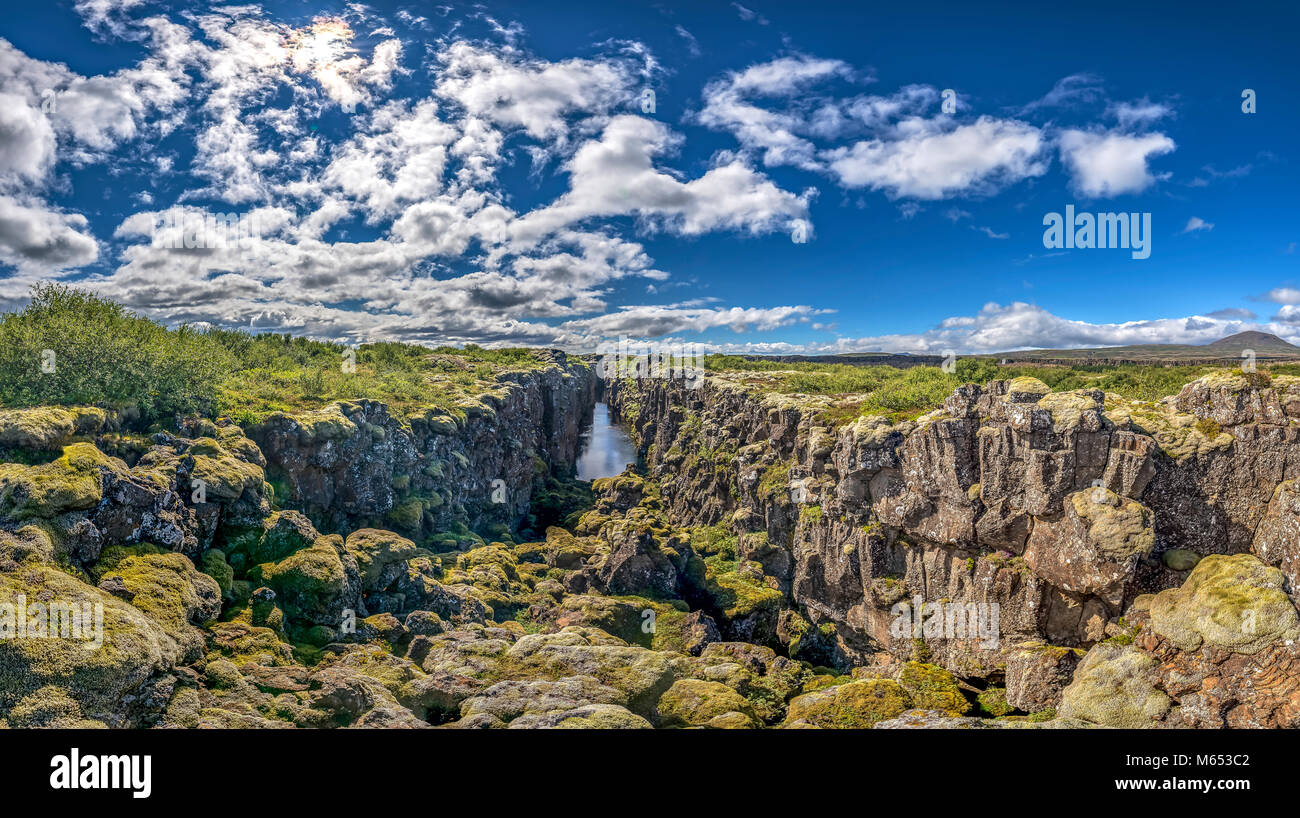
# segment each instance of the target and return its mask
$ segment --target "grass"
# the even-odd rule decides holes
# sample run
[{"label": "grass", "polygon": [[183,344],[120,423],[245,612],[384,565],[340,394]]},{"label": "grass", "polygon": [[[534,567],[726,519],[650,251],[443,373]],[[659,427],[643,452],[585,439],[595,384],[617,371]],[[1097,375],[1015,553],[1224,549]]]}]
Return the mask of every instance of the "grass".
[{"label": "grass", "polygon": [[[1028,376],[1041,380],[1055,392],[1094,388],[1117,394],[1129,400],[1150,402],[1177,393],[1182,386],[1219,367],[1142,364],[1094,365],[1050,365],[1016,364],[1004,366],[989,358],[967,358],[957,361],[953,374],[934,366],[898,367],[879,365],[859,366],[844,364],[750,360],[737,356],[711,355],[706,360],[706,369],[715,373],[757,373],[763,377],[752,382],[758,389],[789,394],[825,395],[840,398],[825,414],[824,421],[838,426],[865,415],[883,415],[892,420],[911,419],[939,407],[953,390],[964,383],[986,384],[992,380]],[[1300,364],[1276,364],[1259,368],[1270,374],[1300,374]]]},{"label": "grass", "polygon": [[218,388],[217,410],[247,425],[275,411],[293,412],[315,408],[336,400],[365,399],[382,400],[396,412],[431,405],[447,407],[474,397],[495,386],[499,374],[509,370],[541,367],[543,362],[525,349],[487,350],[473,345],[463,349],[444,347],[434,349],[388,342],[364,345],[352,351],[347,346],[282,335],[258,335],[220,331],[215,333],[231,351],[236,364]]},{"label": "grass", "polygon": [[277,411],[291,412],[317,408],[335,400],[380,399],[397,411],[433,405],[449,408],[492,389],[503,372],[542,367],[546,362],[528,349],[486,349],[476,346],[430,348],[390,342],[368,344],[352,349],[344,345],[279,334],[261,334],[186,326],[170,329],[89,292],[51,283],[35,285],[29,306],[0,316],[0,408],[51,405],[90,405],[125,411],[145,425],[181,414],[226,415],[246,425]]}]

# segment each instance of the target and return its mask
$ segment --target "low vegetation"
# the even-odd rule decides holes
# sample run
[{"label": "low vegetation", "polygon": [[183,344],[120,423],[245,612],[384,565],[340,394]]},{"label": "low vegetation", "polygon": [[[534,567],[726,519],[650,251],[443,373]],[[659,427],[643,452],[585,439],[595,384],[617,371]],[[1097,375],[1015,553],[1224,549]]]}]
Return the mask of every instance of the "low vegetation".
[{"label": "low vegetation", "polygon": [[[934,366],[894,367],[802,362],[783,362],[746,359],[738,356],[713,355],[706,358],[706,368],[713,373],[756,373],[755,385],[763,390],[792,394],[826,395],[852,398],[831,413],[837,416],[880,414],[899,419],[918,415],[938,407],[955,388],[966,383],[986,384],[991,380],[1033,376],[1056,391],[1096,388],[1135,401],[1154,401],[1177,392],[1186,384],[1217,368],[1208,366],[1127,364],[1069,366],[1020,364],[1002,366],[992,358],[970,357],[957,360],[952,374]],[[1300,364],[1260,365],[1260,369],[1271,374],[1297,374]]]},{"label": "low vegetation", "polygon": [[477,346],[432,348],[389,342],[366,344],[356,348],[298,337],[185,326],[169,329],[93,293],[56,283],[36,284],[28,307],[0,315],[0,406],[84,405],[123,410],[147,423],[169,419],[178,414],[229,415],[242,423],[254,422],[270,412],[312,409],[337,399],[381,399],[397,410],[418,406],[450,405],[489,389],[502,371],[542,367],[543,361],[527,349],[486,349]]}]

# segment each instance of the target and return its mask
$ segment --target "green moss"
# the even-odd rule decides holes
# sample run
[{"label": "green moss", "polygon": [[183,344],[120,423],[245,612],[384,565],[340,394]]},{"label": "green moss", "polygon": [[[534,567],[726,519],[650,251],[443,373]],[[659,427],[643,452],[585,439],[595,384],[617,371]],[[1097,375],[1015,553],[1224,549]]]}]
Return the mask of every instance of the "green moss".
[{"label": "green moss", "polygon": [[347,536],[345,547],[356,561],[364,592],[382,591],[396,575],[393,568],[416,556],[417,550],[413,542],[392,532],[376,529],[360,529]]},{"label": "green moss", "polygon": [[210,549],[202,555],[200,562],[200,571],[216,581],[223,597],[230,598],[234,577],[234,570],[227,562],[225,553],[218,549]]},{"label": "green moss", "polygon": [[1063,693],[1060,715],[1112,727],[1132,729],[1150,727],[1168,712],[1172,702],[1165,693],[1155,688],[1153,682],[1157,661],[1135,647],[1100,644],[1093,647],[1076,670],[1073,680]]},{"label": "green moss", "polygon": [[952,716],[963,716],[970,710],[971,705],[964,695],[953,674],[936,665],[913,661],[909,661],[903,667],[897,680],[910,697],[914,707],[922,709],[942,711]]},{"label": "green moss", "polygon": [[335,624],[335,605],[346,590],[347,574],[339,553],[342,544],[333,542],[342,538],[334,537],[320,537],[311,547],[298,551],[281,561],[258,566],[251,578],[256,582],[260,581],[274,589],[284,603],[285,611],[293,618],[300,618],[312,623]]},{"label": "green moss", "polygon": [[1234,556],[1209,555],[1198,563],[1181,588],[1165,590],[1155,595],[1150,604],[1151,628],[1184,651],[1198,650],[1204,645],[1241,654],[1254,654],[1273,643],[1300,638],[1300,619],[1284,589],[1285,579],[1281,571],[1264,565],[1253,555],[1242,554]]},{"label": "green moss", "polygon": [[1204,418],[1196,420],[1195,428],[1207,438],[1214,439],[1222,432],[1222,428],[1219,423],[1209,418]]},{"label": "green moss", "polygon": [[226,658],[238,666],[249,663],[282,666],[294,664],[292,649],[271,629],[242,622],[217,622],[206,627],[209,658],[214,655]]},{"label": "green moss", "polygon": [[0,599],[10,603],[22,594],[31,604],[44,599],[81,607],[103,606],[103,644],[97,649],[87,649],[86,642],[74,639],[0,639],[0,713],[9,713],[13,707],[24,707],[34,714],[62,709],[69,698],[78,703],[84,717],[116,726],[130,726],[129,717],[122,706],[147,680],[173,666],[180,657],[176,644],[159,624],[141,610],[65,574],[53,566],[36,563],[24,566],[21,571],[0,571]]},{"label": "green moss", "polygon": [[705,726],[713,719],[728,713],[741,713],[747,718],[751,726],[760,726],[757,717],[750,703],[730,687],[717,682],[684,679],[676,681],[660,698],[657,708],[663,726]]},{"label": "green moss", "polygon": [[102,497],[100,469],[125,469],[125,463],[113,461],[89,443],[73,443],[65,448],[61,457],[50,463],[32,467],[0,462],[0,516],[16,521],[38,518],[50,518],[68,511],[90,509],[97,505]]},{"label": "green moss", "polygon": [[788,497],[790,489],[790,477],[791,463],[781,462],[767,468],[764,472],[758,485],[758,495],[763,498]]},{"label": "green moss", "polygon": [[705,560],[707,590],[717,608],[729,619],[743,618],[760,611],[765,611],[774,615],[784,605],[784,595],[778,590],[755,578],[753,572],[741,571],[739,565],[720,560],[716,557]]},{"label": "green moss", "polygon": [[822,690],[797,696],[790,701],[786,720],[787,724],[803,721],[822,728],[856,729],[868,728],[881,721],[895,717],[911,706],[909,695],[897,682],[885,679],[869,679],[836,685]]},{"label": "green moss", "polygon": [[1005,688],[998,686],[990,686],[978,694],[977,700],[983,714],[996,718],[1014,712],[1014,708],[1007,702]]},{"label": "green moss", "polygon": [[191,660],[201,655],[204,635],[194,626],[204,624],[216,618],[220,611],[221,590],[216,580],[199,572],[186,556],[174,553],[128,556],[104,575],[101,581],[113,578],[120,579],[131,596],[131,604],[149,615],[180,645],[185,655]]},{"label": "green moss", "polygon": [[240,456],[235,452],[211,438],[196,439],[188,452],[193,461],[190,470],[191,483],[202,480],[208,500],[233,501],[239,499],[245,490],[259,491],[264,483],[265,474],[260,466]]},{"label": "green moss", "polygon": [[1038,723],[1054,720],[1057,714],[1055,708],[1048,708],[1043,710],[1034,712],[1028,716],[1028,721]]},{"label": "green moss", "polygon": [[413,531],[418,530],[421,524],[425,510],[424,503],[418,499],[410,499],[397,505],[385,515],[385,519],[393,525],[403,530]]}]

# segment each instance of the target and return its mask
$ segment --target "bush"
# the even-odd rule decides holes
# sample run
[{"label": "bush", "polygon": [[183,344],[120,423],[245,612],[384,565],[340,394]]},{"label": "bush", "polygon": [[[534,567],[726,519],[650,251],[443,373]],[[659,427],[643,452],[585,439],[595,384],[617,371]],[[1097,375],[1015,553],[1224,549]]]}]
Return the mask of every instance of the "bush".
[{"label": "bush", "polygon": [[33,286],[30,304],[21,311],[4,314],[0,321],[0,406],[91,405],[115,409],[136,406],[144,419],[151,420],[179,413],[209,412],[215,400],[218,386],[231,367],[229,352],[209,334],[184,325],[172,331],[119,305],[88,292],[56,283],[44,283]]}]

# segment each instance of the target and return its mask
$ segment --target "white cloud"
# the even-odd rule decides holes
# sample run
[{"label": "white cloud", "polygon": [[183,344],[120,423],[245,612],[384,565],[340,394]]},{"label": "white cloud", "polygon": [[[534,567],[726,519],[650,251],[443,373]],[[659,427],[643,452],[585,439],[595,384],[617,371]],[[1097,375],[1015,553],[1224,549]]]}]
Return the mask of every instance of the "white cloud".
[{"label": "white cloud", "polygon": [[990,193],[1007,184],[1045,173],[1048,163],[1043,157],[1045,143],[1042,133],[1035,127],[1013,120],[1001,120],[985,116],[973,123],[950,128],[939,120],[910,119],[900,125],[901,136],[897,139],[861,141],[849,148],[839,148],[826,153],[830,167],[843,185],[853,188],[865,187],[883,191],[892,197],[908,197],[932,200],[958,195]]},{"label": "white cloud", "polygon": [[[815,83],[836,75],[847,76],[852,72],[842,61],[793,56],[758,64],[711,83],[704,90],[705,105],[696,118],[704,126],[731,132],[746,151],[762,153],[764,165],[793,165],[809,169],[819,169],[815,145],[796,132],[815,130],[817,126],[805,121],[807,114],[803,110],[773,112],[750,102],[747,97],[788,97]],[[824,106],[821,127],[824,131],[833,127],[825,121],[827,117],[842,118],[833,106]]]},{"label": "white cloud", "polygon": [[786,306],[762,309],[726,308],[700,308],[656,305],[648,306],[622,307],[619,311],[594,318],[566,322],[562,328],[609,337],[624,335],[642,337],[657,337],[683,332],[699,332],[718,327],[727,327],[738,333],[752,329],[769,330],[788,325],[812,315],[823,312],[807,306]]},{"label": "white cloud", "polygon": [[1110,197],[1131,193],[1139,193],[1168,175],[1154,176],[1147,167],[1150,158],[1171,152],[1177,148],[1173,140],[1162,134],[1131,135],[1115,132],[1100,132],[1071,129],[1062,132],[1058,140],[1062,158],[1071,171],[1073,188],[1081,194],[1092,197]]},{"label": "white cloud", "polygon": [[80,214],[64,213],[51,209],[39,201],[22,199],[0,194],[0,262],[16,266],[21,272],[41,271],[52,272],[81,266],[95,261],[98,255],[97,243],[89,233],[87,220]]},{"label": "white cloud", "polygon": [[1188,221],[1182,232],[1187,233],[1203,230],[1208,231],[1214,229],[1214,224],[1207,222],[1200,218],[1193,216]]},{"label": "white cloud", "polygon": [[715,230],[735,230],[758,234],[808,225],[807,199],[783,190],[736,158],[714,167],[697,179],[685,182],[654,166],[654,159],[674,149],[679,140],[663,123],[641,117],[626,115],[613,118],[599,137],[583,144],[565,166],[570,175],[570,189],[551,205],[528,213],[510,226],[513,238],[526,247],[559,229],[596,216],[636,215],[647,228],[694,236]]},{"label": "white cloud", "polygon": [[[1255,324],[1236,312],[1193,316],[1108,323],[1093,323],[1060,317],[1039,306],[1021,302],[1006,304],[988,303],[975,315],[949,317],[925,332],[855,338],[839,338],[833,343],[808,345],[802,350],[809,353],[863,351],[922,352],[938,353],[945,349],[980,354],[1036,348],[1075,348],[1140,344],[1204,344],[1241,331],[1259,330],[1297,339],[1297,327],[1286,326],[1287,318],[1275,316],[1273,324]],[[1300,322],[1300,309],[1284,308],[1284,312],[1292,310],[1296,321]]]},{"label": "white cloud", "polygon": [[42,182],[55,162],[56,142],[54,130],[48,118],[39,109],[28,104],[26,98],[0,90],[0,187],[13,188],[26,184]]},{"label": "white cloud", "polygon": [[1300,305],[1300,289],[1289,287],[1279,287],[1269,291],[1263,298],[1274,303],[1290,305]]},{"label": "white cloud", "polygon": [[1107,113],[1117,119],[1121,128],[1128,129],[1148,124],[1173,115],[1174,111],[1169,105],[1151,102],[1147,97],[1131,102],[1119,102],[1113,103],[1107,108]]},{"label": "white cloud", "polygon": [[521,128],[536,140],[552,139],[563,142],[568,134],[570,116],[606,116],[616,107],[629,104],[640,90],[632,67],[621,61],[576,59],[554,62],[526,59],[509,50],[498,51],[459,40],[438,54],[441,63],[436,86],[436,95],[455,102],[468,115],[500,127]]}]

